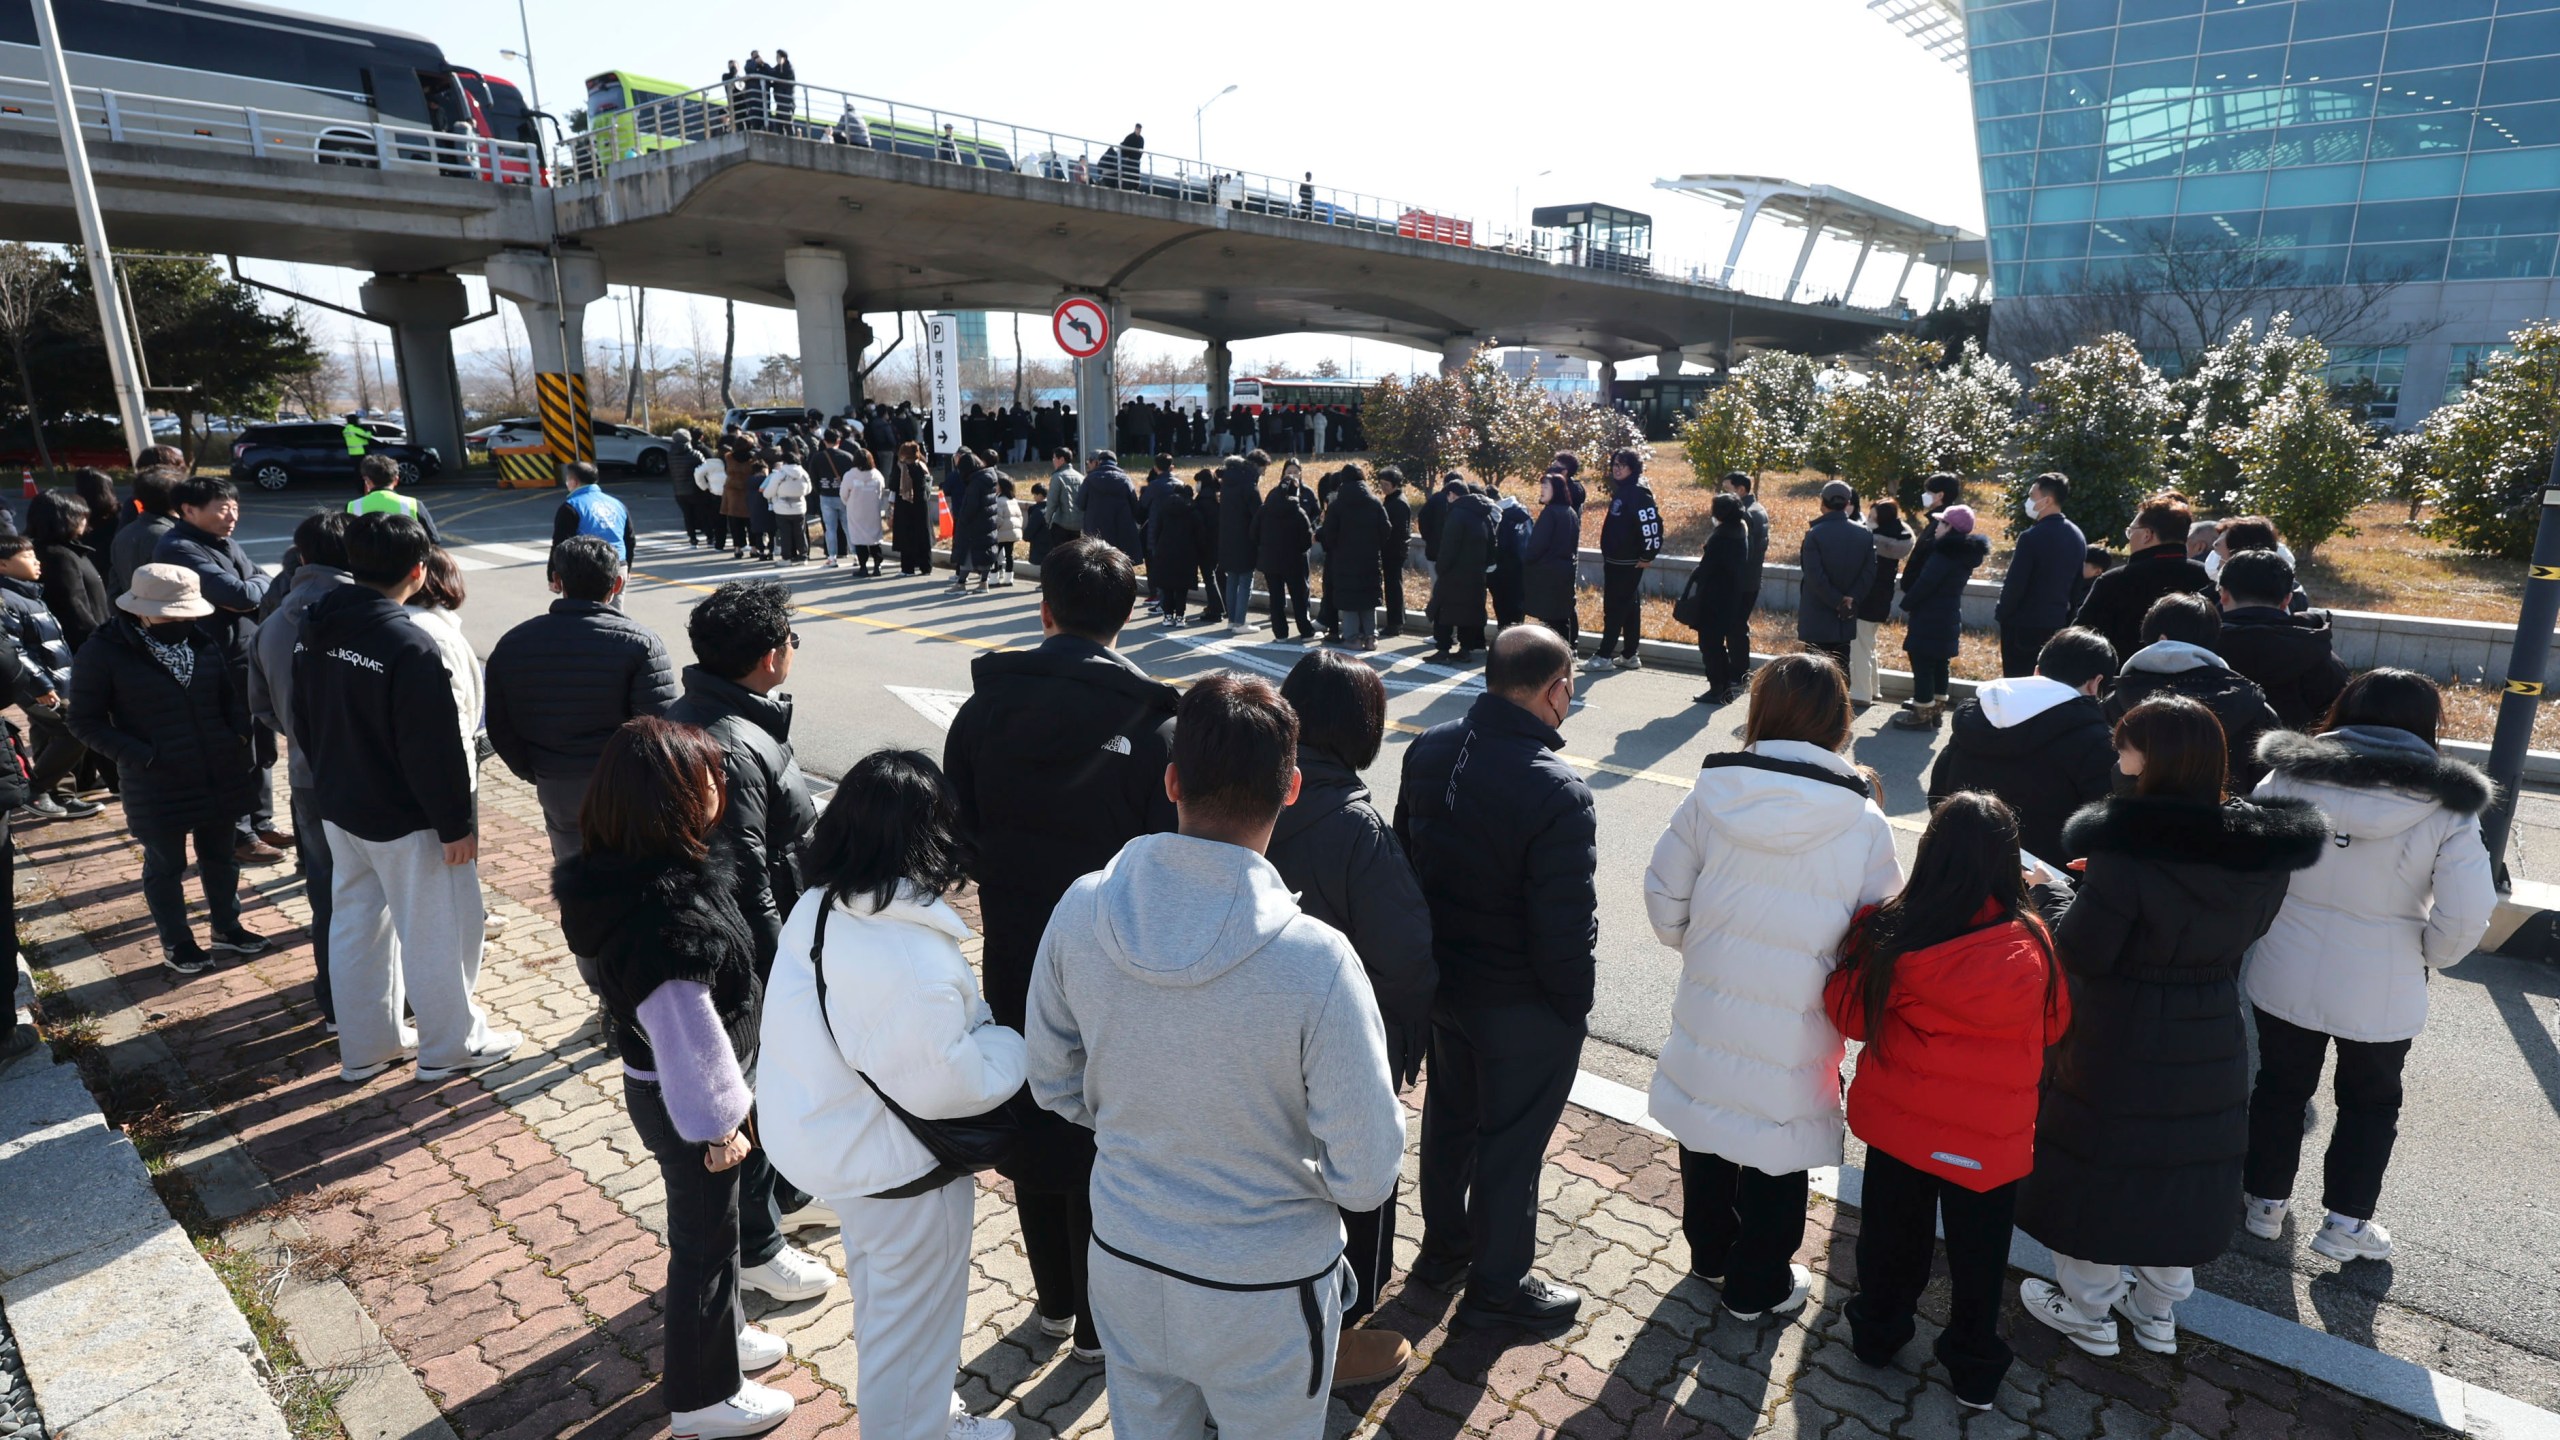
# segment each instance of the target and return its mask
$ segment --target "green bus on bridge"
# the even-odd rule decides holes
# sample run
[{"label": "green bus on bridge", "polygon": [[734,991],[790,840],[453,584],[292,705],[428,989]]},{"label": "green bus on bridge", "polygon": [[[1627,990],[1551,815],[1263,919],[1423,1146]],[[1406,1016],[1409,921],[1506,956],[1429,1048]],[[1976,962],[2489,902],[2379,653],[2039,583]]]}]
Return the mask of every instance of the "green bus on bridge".
[{"label": "green bus on bridge", "polygon": [[708,138],[730,129],[726,104],[699,89],[613,69],[586,80],[586,127],[572,142],[587,151],[580,169],[600,169],[618,161]]}]

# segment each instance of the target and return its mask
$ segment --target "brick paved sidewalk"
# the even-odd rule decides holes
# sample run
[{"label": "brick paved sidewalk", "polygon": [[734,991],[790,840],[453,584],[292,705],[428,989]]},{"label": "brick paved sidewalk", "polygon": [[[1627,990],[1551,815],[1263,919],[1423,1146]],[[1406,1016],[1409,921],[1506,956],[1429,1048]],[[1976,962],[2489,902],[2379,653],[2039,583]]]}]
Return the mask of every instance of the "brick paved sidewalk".
[{"label": "brick paved sidewalk", "polygon": [[[400,1066],[361,1086],[344,1085],[310,997],[305,908],[289,866],[257,871],[247,923],[279,941],[271,956],[179,982],[162,971],[138,888],[139,854],[108,815],[23,832],[21,849],[288,1204],[323,1245],[398,1352],[465,1440],[664,1436],[664,1413],[654,1389],[665,1214],[654,1167],[623,1117],[616,1069],[595,1045],[587,1001],[549,917],[547,848],[532,793],[492,765],[484,775],[482,878],[509,928],[491,944],[479,993],[497,1022],[529,1036],[518,1061],[479,1076],[425,1086]],[[2007,1328],[2022,1353],[1994,1413],[1965,1417],[1927,1359],[1930,1323],[1896,1370],[1872,1371],[1849,1355],[1839,1308],[1853,1286],[1855,1218],[1818,1202],[1802,1259],[1819,1273],[1814,1305],[1790,1322],[1734,1323],[1685,1271],[1674,1153],[1656,1135],[1573,1109],[1545,1177],[1544,1270],[1589,1292],[1581,1328],[1551,1344],[1446,1329],[1450,1300],[1418,1286],[1390,1299],[1375,1320],[1412,1338],[1418,1365],[1397,1384],[1334,1401],[1332,1436],[1810,1437],[2155,1437],[2159,1440],[2368,1440],[2443,1433],[2198,1340],[2177,1356],[2091,1360],[2015,1311]],[[982,1196],[964,1363],[971,1406],[1015,1417],[1026,1437],[1108,1435],[1104,1375],[1038,1335],[1016,1227],[1001,1183]],[[849,1302],[841,1285],[821,1300],[788,1307],[749,1298],[759,1322],[791,1338],[796,1358],[766,1377],[803,1402],[781,1436],[857,1436]],[[1409,1159],[1400,1260],[1418,1237]],[[1923,1307],[1943,1319],[1943,1282]]]}]

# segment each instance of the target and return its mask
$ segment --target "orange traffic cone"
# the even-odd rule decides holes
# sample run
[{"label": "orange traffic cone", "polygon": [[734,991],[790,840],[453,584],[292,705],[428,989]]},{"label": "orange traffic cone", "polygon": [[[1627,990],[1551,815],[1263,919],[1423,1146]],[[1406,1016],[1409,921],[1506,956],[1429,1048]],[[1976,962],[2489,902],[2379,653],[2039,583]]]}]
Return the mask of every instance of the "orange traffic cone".
[{"label": "orange traffic cone", "polygon": [[38,487],[33,477],[31,467],[22,467],[22,494],[24,498],[33,499],[38,495]]}]

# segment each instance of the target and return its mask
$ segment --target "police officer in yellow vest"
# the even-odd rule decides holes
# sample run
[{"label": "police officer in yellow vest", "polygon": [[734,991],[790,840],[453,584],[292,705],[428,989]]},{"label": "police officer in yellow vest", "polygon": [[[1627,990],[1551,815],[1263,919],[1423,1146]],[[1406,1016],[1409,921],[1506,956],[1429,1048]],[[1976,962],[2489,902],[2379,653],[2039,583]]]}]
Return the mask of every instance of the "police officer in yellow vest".
[{"label": "police officer in yellow vest", "polygon": [[366,456],[373,438],[370,431],[352,414],[346,420],[342,428],[342,435],[348,456],[361,459]]},{"label": "police officer in yellow vest", "polygon": [[366,455],[358,464],[358,473],[365,487],[364,495],[347,503],[346,509],[350,515],[393,513],[409,515],[419,521],[432,543],[440,543],[434,523],[424,503],[398,492],[400,477],[398,464],[389,455]]}]

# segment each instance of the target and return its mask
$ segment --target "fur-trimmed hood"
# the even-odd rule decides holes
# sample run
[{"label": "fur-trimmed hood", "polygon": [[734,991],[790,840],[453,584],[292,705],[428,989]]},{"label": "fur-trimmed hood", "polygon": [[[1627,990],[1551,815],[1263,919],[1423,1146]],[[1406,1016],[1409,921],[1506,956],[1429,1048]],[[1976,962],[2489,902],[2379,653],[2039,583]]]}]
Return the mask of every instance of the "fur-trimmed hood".
[{"label": "fur-trimmed hood", "polygon": [[2262,737],[2257,754],[2270,770],[2300,782],[2360,790],[2393,790],[2421,795],[2458,814],[2478,815],[2495,800],[2495,785],[2478,767],[2443,755],[2409,732],[2371,727],[2347,727],[2329,734],[2310,735],[2289,731],[2272,731]]},{"label": "fur-trimmed hood", "polygon": [[752,1019],[758,998],[753,937],[738,903],[743,866],[733,846],[718,840],[699,864],[672,857],[629,858],[586,851],[556,864],[552,881],[564,936],[572,953],[597,958],[599,997],[622,1024],[635,1024],[638,1005],[661,984],[675,979],[705,983],[724,1023],[737,1030]]},{"label": "fur-trimmed hood", "polygon": [[2064,853],[2079,855],[2113,852],[2164,863],[2199,863],[2242,872],[2300,871],[2316,863],[2331,833],[2325,817],[2311,802],[2295,798],[2236,799],[2221,805],[2152,797],[2114,796],[2081,808],[2064,826]]}]

